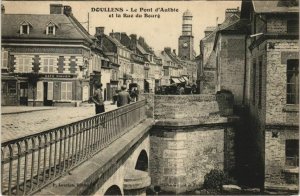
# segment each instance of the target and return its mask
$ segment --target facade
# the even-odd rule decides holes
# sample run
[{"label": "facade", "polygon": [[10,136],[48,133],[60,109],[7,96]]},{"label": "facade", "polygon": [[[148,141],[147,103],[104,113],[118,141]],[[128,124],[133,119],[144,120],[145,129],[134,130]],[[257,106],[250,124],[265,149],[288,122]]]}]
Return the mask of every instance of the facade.
[{"label": "facade", "polygon": [[256,171],[259,177],[261,185],[266,189],[282,189],[297,190],[299,181],[299,135],[298,131],[299,127],[299,39],[299,15],[298,1],[259,1],[243,2],[242,9],[242,17],[248,19],[251,25],[251,35],[248,39],[251,52],[250,61],[246,67],[246,75],[247,87],[246,91],[247,97],[246,103],[249,109],[249,114],[251,117],[251,130],[253,133],[258,156],[254,156],[255,164],[260,166]]},{"label": "facade", "polygon": [[[101,69],[101,65],[98,60],[99,50],[93,39],[72,14],[72,10],[70,6],[64,6],[60,4],[50,4],[50,14],[8,14],[2,13],[2,65],[1,69],[2,91],[2,105],[75,105],[80,102],[89,100],[89,92],[90,74],[88,68],[92,67],[94,71],[100,73]],[[96,63],[90,66],[89,63]],[[95,60],[90,61],[93,57]]]},{"label": "facade", "polygon": [[116,93],[116,90],[120,89],[121,85],[126,85],[131,83],[132,78],[129,74],[129,70],[131,65],[130,59],[131,51],[121,44],[117,37],[116,37],[114,33],[110,33],[110,35],[106,35],[104,32],[104,27],[96,27],[96,35],[95,35],[101,44],[100,44],[103,49],[104,54],[106,58],[104,58],[103,66],[104,70],[102,74],[103,80],[102,78],[103,91],[105,94],[106,100],[111,100],[113,95]]},{"label": "facade", "polygon": [[216,62],[216,91],[226,90],[230,91],[235,95],[234,100],[236,105],[242,105],[244,99],[245,93],[243,89],[245,88],[245,75],[244,77],[245,69],[245,59],[247,59],[247,54],[248,50],[246,47],[247,42],[246,38],[247,32],[247,27],[248,21],[241,19],[225,27],[220,27],[218,31],[216,32],[213,49],[216,57],[215,64]]},{"label": "facade", "polygon": [[218,89],[216,88],[217,78],[216,56],[216,52],[214,49],[213,51],[217,32],[222,29],[225,29],[229,26],[235,23],[239,20],[239,9],[235,9],[231,8],[232,9],[227,9],[225,12],[225,19],[223,23],[217,25],[217,27],[213,27],[211,26],[206,28],[204,32],[205,32],[205,36],[204,38],[200,40],[200,57],[199,61],[198,68],[200,71],[198,72],[199,82],[199,89],[200,93],[207,94],[211,94],[215,93]]}]

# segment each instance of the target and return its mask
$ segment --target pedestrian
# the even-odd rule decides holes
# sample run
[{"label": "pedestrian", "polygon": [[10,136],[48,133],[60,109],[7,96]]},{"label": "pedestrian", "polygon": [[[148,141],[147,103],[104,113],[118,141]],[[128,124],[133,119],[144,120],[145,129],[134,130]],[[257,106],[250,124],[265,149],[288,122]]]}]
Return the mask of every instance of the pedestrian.
[{"label": "pedestrian", "polygon": [[94,92],[93,96],[91,97],[92,103],[93,101],[95,105],[95,109],[96,115],[100,113],[106,112],[105,111],[104,102],[102,94],[102,88],[101,90],[102,85],[101,84],[97,84],[96,86],[96,90]]},{"label": "pedestrian", "polygon": [[183,86],[180,86],[179,91],[180,96],[181,95],[184,94],[184,90]]},{"label": "pedestrian", "polygon": [[111,104],[115,105],[117,101],[118,94],[119,90],[115,90],[115,94],[113,96],[113,103]]},{"label": "pedestrian", "polygon": [[124,85],[122,86],[121,87],[121,92],[118,93],[117,103],[117,107],[120,107],[130,103],[131,100],[130,95],[126,90],[126,86]]},{"label": "pedestrian", "polygon": [[137,100],[138,102],[139,95],[139,91],[137,86],[135,89],[136,102]]},{"label": "pedestrian", "polygon": [[136,96],[135,89],[134,86],[130,92],[130,96],[132,101],[135,101],[136,100]]}]

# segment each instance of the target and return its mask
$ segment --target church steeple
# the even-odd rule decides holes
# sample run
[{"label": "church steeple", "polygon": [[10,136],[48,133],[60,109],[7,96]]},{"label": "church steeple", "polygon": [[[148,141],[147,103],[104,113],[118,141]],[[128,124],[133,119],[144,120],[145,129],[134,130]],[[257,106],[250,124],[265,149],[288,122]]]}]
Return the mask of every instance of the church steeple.
[{"label": "church steeple", "polygon": [[182,35],[190,35],[191,37],[192,33],[192,17],[193,19],[192,13],[188,10],[186,10],[183,14],[183,15],[182,19],[183,17],[182,30]]},{"label": "church steeple", "polygon": [[193,42],[192,23],[193,14],[188,10],[187,10],[183,13],[182,20],[183,20],[182,25],[182,34],[179,38],[178,47],[178,54],[180,58],[187,60],[194,60],[194,55],[193,53],[194,49]]}]

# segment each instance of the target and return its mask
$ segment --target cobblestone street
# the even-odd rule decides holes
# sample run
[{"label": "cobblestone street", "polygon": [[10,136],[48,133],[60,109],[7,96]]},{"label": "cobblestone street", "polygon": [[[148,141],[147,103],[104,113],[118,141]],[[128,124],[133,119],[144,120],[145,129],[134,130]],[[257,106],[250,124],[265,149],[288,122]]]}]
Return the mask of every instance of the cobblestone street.
[{"label": "cobblestone street", "polygon": [[[30,107],[10,107],[8,108],[2,107],[2,114],[4,113],[1,118],[1,130],[2,142],[16,138],[36,133],[67,124],[83,119],[90,117],[95,115],[95,108],[94,104],[86,104],[79,107],[64,107],[44,108],[44,110],[40,107],[37,109]],[[106,102],[105,106],[105,110],[108,111],[118,108],[116,105],[111,105],[110,102]],[[29,111],[32,110],[37,110],[35,111]]]}]

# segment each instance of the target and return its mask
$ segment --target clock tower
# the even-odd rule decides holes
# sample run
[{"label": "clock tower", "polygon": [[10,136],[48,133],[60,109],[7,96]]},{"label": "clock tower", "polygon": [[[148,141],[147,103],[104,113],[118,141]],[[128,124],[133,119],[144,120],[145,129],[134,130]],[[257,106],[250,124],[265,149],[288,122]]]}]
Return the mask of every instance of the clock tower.
[{"label": "clock tower", "polygon": [[194,56],[193,51],[194,51],[193,42],[194,41],[193,38],[194,38],[192,34],[192,13],[188,10],[186,10],[183,14],[182,33],[183,34],[179,37],[178,48],[178,56],[183,59],[186,60],[194,60]]}]

